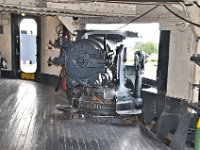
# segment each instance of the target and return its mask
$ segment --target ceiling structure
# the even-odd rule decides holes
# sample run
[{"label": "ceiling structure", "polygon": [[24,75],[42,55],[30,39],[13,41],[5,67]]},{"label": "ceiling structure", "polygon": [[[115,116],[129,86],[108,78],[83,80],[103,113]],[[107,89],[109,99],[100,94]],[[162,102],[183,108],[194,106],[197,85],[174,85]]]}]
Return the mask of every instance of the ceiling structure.
[{"label": "ceiling structure", "polygon": [[[156,5],[170,4],[177,4],[181,1],[179,0],[133,0],[135,1],[129,0],[22,0],[24,1],[18,0],[0,0],[0,11],[4,12],[6,11],[16,13],[26,13],[38,15],[50,15],[71,16],[82,16],[86,17],[107,16],[114,16],[119,17],[124,16],[128,17],[129,16],[133,16],[133,17],[138,15],[137,8],[137,6],[141,5],[150,6],[150,9]],[[148,8],[147,6],[147,10],[148,12]]]}]

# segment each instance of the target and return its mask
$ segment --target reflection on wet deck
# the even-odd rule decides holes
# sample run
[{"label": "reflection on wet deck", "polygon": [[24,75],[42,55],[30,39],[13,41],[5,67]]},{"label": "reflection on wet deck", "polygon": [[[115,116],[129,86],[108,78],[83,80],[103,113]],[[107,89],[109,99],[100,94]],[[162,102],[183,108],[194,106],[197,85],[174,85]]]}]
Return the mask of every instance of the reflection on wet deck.
[{"label": "reflection on wet deck", "polygon": [[65,97],[59,93],[54,92],[53,88],[32,82],[19,80],[4,80],[0,79],[0,149],[4,150],[11,149],[38,150],[42,149],[49,150],[96,150],[154,150],[167,149],[164,144],[163,144],[146,131],[142,126],[137,124],[127,125],[122,125],[100,124],[82,120],[67,120],[63,114],[55,109],[56,104],[63,103],[65,102]]}]

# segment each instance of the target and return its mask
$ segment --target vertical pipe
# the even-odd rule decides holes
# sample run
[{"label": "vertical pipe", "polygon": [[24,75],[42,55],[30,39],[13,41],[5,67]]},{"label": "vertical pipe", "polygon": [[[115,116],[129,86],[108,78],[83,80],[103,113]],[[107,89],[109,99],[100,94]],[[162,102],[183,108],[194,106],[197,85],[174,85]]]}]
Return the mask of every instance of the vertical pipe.
[{"label": "vertical pipe", "polygon": [[141,69],[141,67],[139,67],[137,71],[136,69],[136,73],[135,86],[135,98],[141,98],[141,92],[142,80],[142,76],[140,75]]},{"label": "vertical pipe", "polygon": [[141,62],[142,64],[141,57],[142,59],[141,52],[139,51],[135,53],[135,98],[141,98],[141,93],[142,79],[141,73],[142,69],[142,65]]},{"label": "vertical pipe", "polygon": [[106,33],[104,36],[104,49],[105,53],[107,50],[106,45],[107,47],[107,41],[106,43],[107,37]]},{"label": "vertical pipe", "polygon": [[124,62],[125,54],[125,50],[122,44],[120,47],[120,51],[118,57],[118,73],[119,83],[119,87],[122,87],[120,88],[124,87],[125,83],[125,79],[124,81],[125,77],[124,70],[125,66]]},{"label": "vertical pipe", "polygon": [[144,55],[141,51],[137,51],[135,54],[135,65],[134,63],[135,67],[135,89],[134,93],[135,107],[140,109],[142,107],[143,101],[141,97],[142,82],[142,78],[141,73],[143,68],[145,56]]}]

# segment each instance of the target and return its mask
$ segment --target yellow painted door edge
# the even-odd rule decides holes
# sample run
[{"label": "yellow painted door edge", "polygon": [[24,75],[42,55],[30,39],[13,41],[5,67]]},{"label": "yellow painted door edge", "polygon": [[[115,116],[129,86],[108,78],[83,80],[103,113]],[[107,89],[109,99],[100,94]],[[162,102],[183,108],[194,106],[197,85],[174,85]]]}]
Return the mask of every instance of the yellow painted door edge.
[{"label": "yellow painted door edge", "polygon": [[34,80],[35,78],[35,74],[33,73],[21,73],[21,79]]}]

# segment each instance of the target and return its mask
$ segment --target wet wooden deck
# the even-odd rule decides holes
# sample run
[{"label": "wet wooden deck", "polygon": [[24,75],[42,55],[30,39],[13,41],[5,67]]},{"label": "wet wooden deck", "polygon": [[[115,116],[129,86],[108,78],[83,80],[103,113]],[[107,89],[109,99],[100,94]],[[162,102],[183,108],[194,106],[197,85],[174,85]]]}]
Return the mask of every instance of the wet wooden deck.
[{"label": "wet wooden deck", "polygon": [[139,124],[127,125],[100,124],[84,120],[67,120],[62,113],[56,110],[55,106],[60,103],[64,103],[66,100],[65,96],[59,93],[54,92],[53,88],[29,81],[0,79],[0,150],[13,150],[17,149],[30,150],[99,150],[167,150],[166,146],[161,142],[155,138],[149,133]]}]

